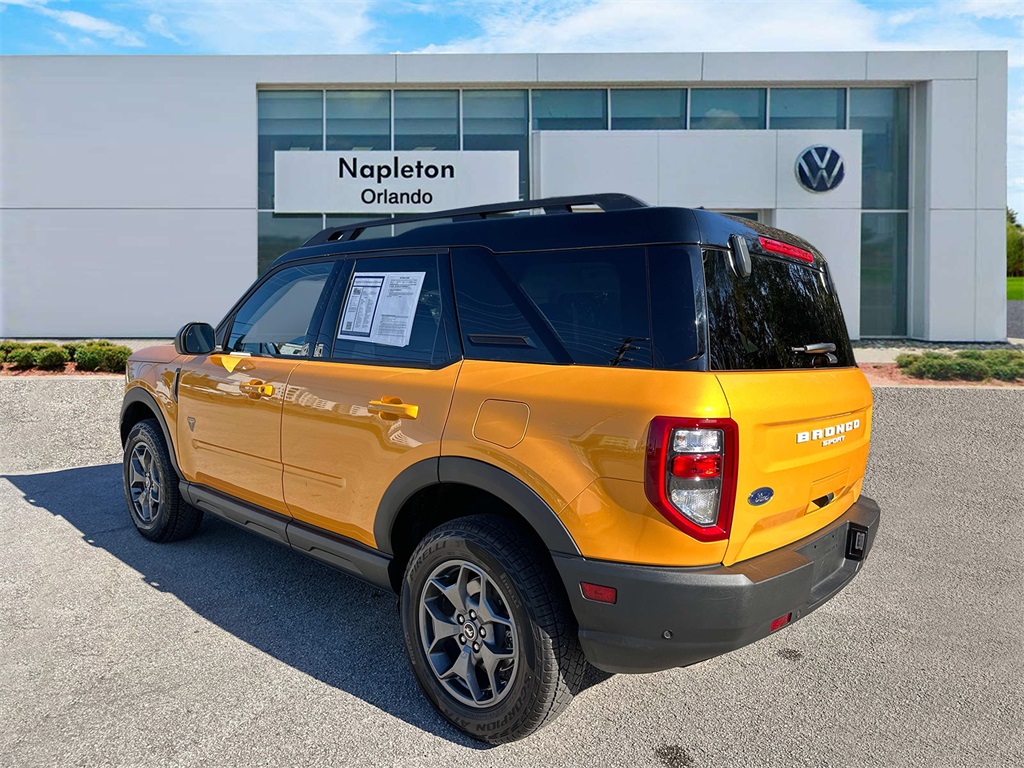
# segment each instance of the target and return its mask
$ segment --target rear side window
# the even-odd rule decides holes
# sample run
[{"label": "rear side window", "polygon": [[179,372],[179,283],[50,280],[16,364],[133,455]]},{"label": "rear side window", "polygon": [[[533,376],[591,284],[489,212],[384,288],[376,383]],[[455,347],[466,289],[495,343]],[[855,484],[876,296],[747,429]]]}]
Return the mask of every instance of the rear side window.
[{"label": "rear side window", "polygon": [[646,256],[644,247],[616,249],[503,254],[496,257],[499,265],[547,323],[572,361],[580,365],[635,367],[652,367],[652,356]]},{"label": "rear side window", "polygon": [[228,351],[248,353],[255,356],[282,357],[296,357],[305,355],[304,347],[310,323],[322,292],[333,267],[334,263],[320,263],[284,268],[266,280],[241,306],[234,317],[228,341]]},{"label": "rear side window", "polygon": [[834,287],[827,273],[792,260],[753,255],[753,268],[750,277],[738,278],[729,267],[726,252],[708,249],[703,256],[708,313],[710,364],[711,370],[769,370],[808,368],[823,362],[820,358],[794,351],[798,347],[821,343],[835,343],[836,366],[855,366],[846,326]]},{"label": "rear side window", "polygon": [[344,290],[330,357],[337,360],[397,365],[436,365],[446,363],[451,357],[445,334],[444,318],[445,310],[436,255],[369,258],[357,260]]}]

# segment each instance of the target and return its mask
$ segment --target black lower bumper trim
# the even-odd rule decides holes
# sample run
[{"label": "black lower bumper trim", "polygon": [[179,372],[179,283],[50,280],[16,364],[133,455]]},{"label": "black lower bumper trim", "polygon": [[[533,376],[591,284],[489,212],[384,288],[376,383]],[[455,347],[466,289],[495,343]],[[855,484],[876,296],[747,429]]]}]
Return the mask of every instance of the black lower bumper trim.
[{"label": "black lower bumper trim", "polygon": [[[578,621],[580,642],[590,662],[604,671],[642,673],[689,665],[739,648],[769,635],[772,621],[791,612],[793,622],[807,615],[845,587],[860,569],[873,544],[880,518],[879,505],[863,496],[838,519],[806,539],[734,565],[681,568],[631,565],[557,554],[553,556]],[[613,605],[584,599],[580,588],[581,581],[616,587],[618,600]]]}]

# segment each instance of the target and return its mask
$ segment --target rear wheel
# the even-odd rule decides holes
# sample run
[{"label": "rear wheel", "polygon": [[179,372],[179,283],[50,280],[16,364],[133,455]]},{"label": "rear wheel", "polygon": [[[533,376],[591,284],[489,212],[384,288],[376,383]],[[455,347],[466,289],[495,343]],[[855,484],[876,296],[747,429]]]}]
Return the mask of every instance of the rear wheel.
[{"label": "rear wheel", "polygon": [[144,420],[133,427],[125,444],[123,464],[123,482],[126,502],[133,523],[140,534],[151,541],[166,542],[184,539],[193,535],[200,525],[203,513],[185,502],[180,495],[177,475],[170,458],[169,450],[156,420]]},{"label": "rear wheel", "polygon": [[555,718],[569,704],[587,666],[576,636],[576,624],[546,554],[533,544],[527,532],[502,517],[476,516],[451,521],[433,530],[418,546],[408,565],[402,587],[401,606],[404,639],[413,670],[430,701],[453,724],[473,737],[493,743],[509,742],[528,736]]}]

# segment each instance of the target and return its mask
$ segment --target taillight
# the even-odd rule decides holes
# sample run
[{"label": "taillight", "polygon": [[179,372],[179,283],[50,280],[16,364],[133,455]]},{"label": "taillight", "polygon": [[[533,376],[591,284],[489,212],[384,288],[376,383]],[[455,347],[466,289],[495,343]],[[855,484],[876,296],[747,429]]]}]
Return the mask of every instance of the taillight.
[{"label": "taillight", "polygon": [[645,488],[648,499],[668,521],[695,539],[706,542],[727,539],[730,531],[735,497],[737,458],[737,425],[732,419],[684,419],[669,417],[656,417],[651,423],[647,442]]},{"label": "taillight", "polygon": [[764,237],[759,237],[760,244],[766,251],[804,261],[809,263],[813,263],[815,258],[813,253],[805,249],[794,246],[787,243]]}]

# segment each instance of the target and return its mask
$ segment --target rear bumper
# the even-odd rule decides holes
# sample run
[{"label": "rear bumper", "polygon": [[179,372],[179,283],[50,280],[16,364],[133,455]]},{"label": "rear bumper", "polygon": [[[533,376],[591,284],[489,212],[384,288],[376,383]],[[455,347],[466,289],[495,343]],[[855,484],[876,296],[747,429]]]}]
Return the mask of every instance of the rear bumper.
[{"label": "rear bumper", "polygon": [[[585,653],[592,665],[609,672],[647,673],[692,664],[742,647],[768,635],[772,621],[791,612],[793,622],[807,615],[841,590],[856,575],[873,544],[881,513],[875,502],[862,496],[850,509],[830,525],[811,536],[774,551],[730,566],[682,567],[656,567],[600,561],[565,555],[554,555],[555,564],[564,583],[579,625],[579,637]],[[607,604],[584,599],[580,587],[581,580],[617,588],[617,603]],[[861,559],[848,556],[848,539],[859,531],[864,550]]]}]

